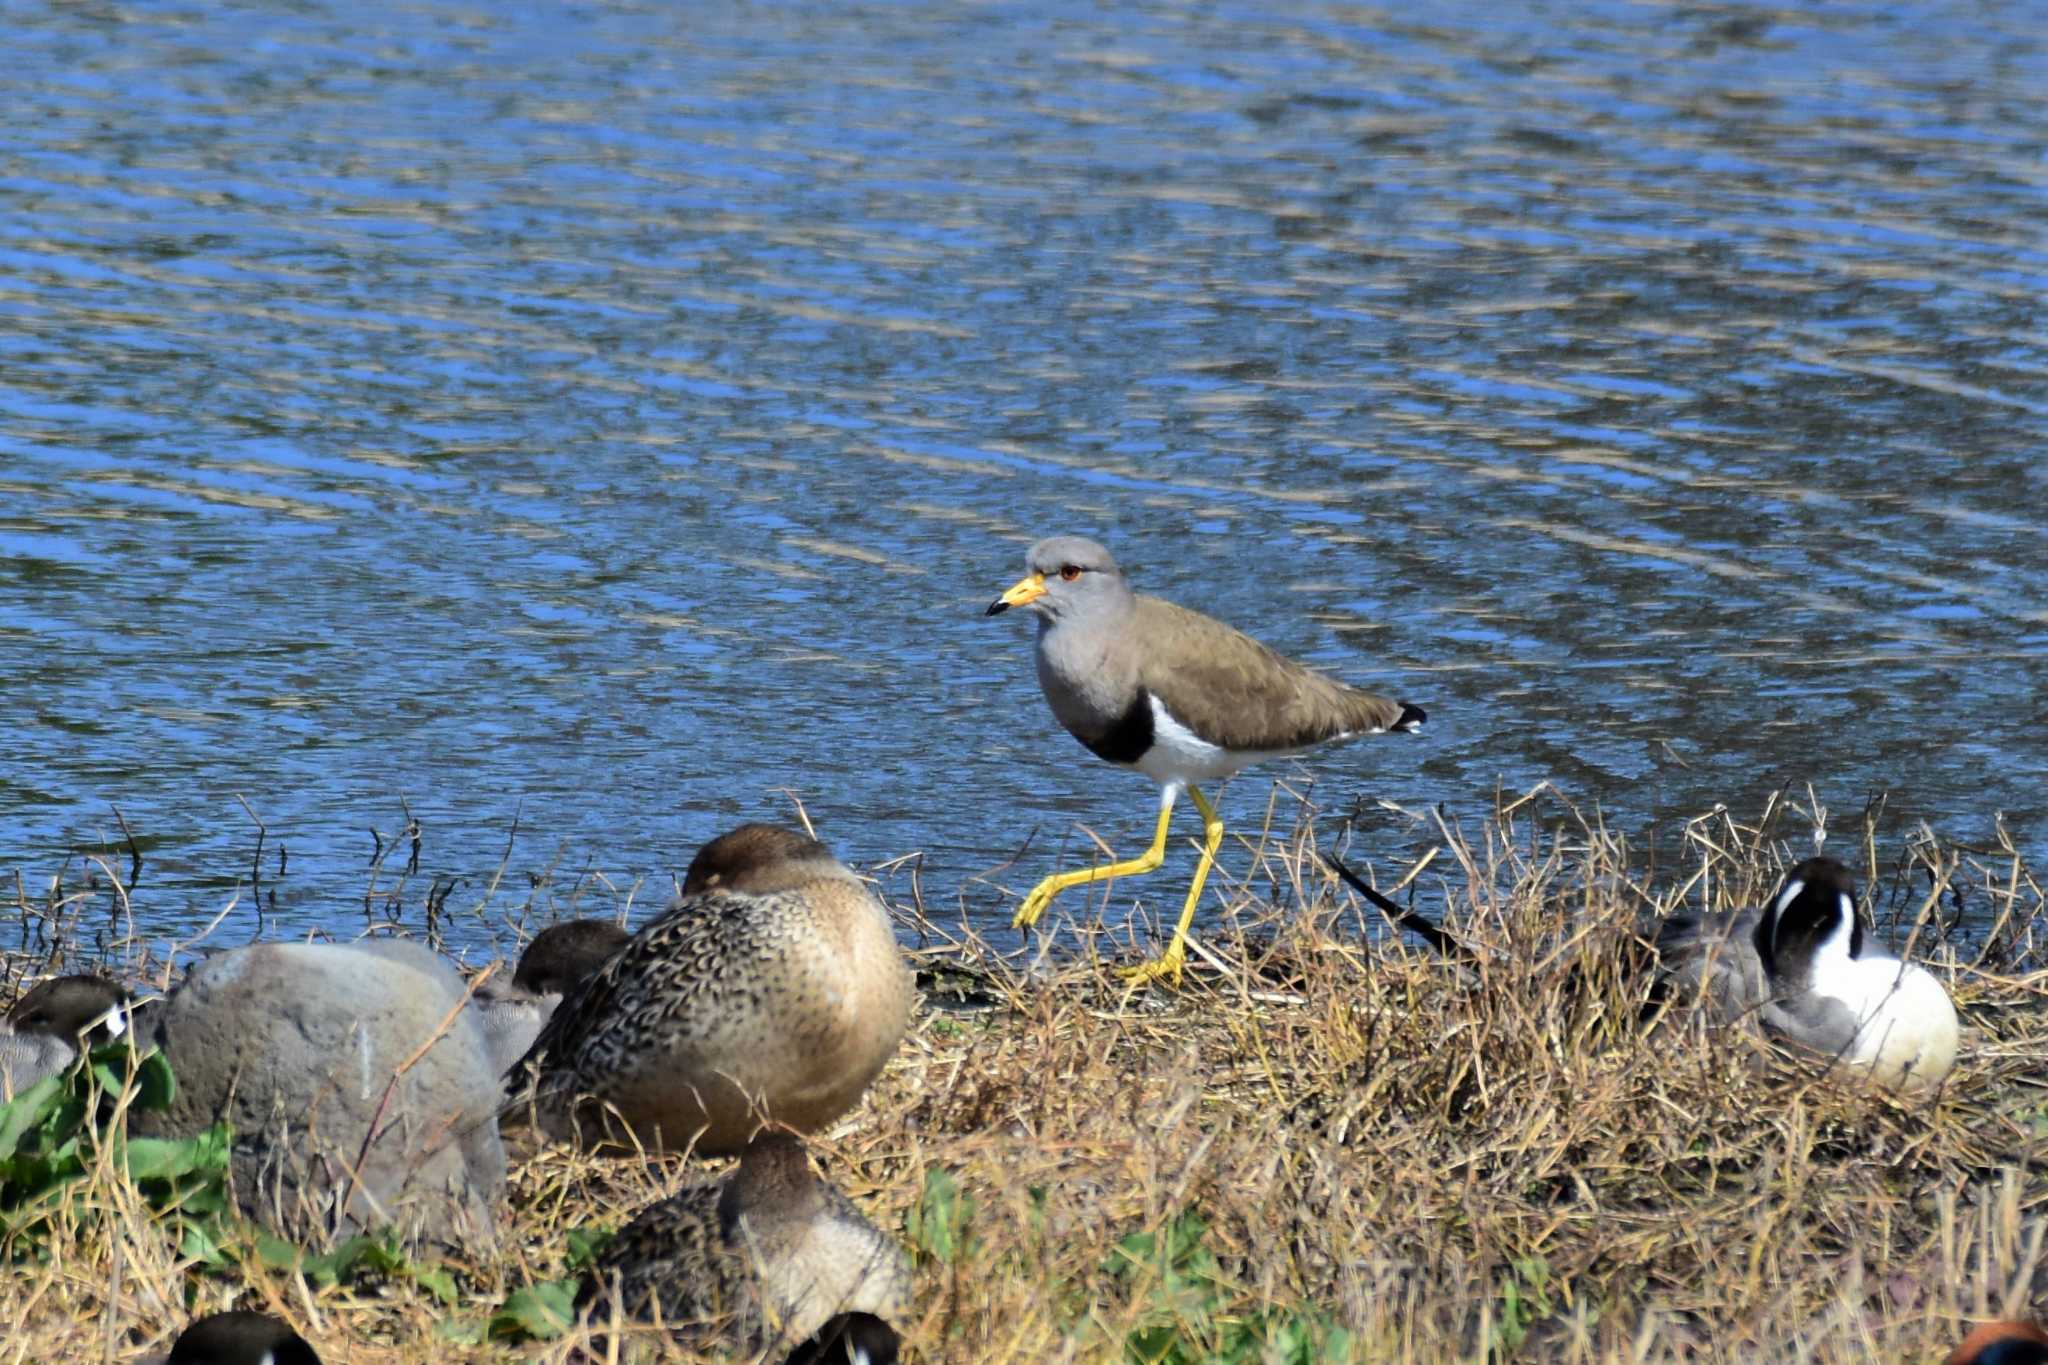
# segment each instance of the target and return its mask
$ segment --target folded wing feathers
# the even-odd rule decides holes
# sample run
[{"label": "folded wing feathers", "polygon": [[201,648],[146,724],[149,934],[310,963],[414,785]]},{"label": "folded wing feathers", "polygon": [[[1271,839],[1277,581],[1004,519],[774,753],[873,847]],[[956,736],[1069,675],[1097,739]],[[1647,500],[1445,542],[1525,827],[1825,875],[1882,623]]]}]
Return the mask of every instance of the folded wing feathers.
[{"label": "folded wing feathers", "polygon": [[1427,717],[1423,709],[1342,684],[1279,654],[1226,624],[1157,598],[1138,597],[1136,626],[1149,646],[1139,682],[1178,719],[1208,741],[1241,751],[1283,751],[1351,735],[1417,730]]}]

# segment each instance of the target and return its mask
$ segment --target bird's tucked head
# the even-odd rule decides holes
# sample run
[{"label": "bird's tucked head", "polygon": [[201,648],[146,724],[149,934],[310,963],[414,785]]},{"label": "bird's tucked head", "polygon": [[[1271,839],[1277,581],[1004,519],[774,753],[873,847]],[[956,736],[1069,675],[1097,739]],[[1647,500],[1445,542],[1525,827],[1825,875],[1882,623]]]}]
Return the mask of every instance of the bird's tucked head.
[{"label": "bird's tucked head", "polygon": [[627,931],[613,921],[598,919],[576,919],[543,929],[527,946],[520,959],[513,985],[534,995],[567,994],[604,965],[631,938]]},{"label": "bird's tucked head", "polygon": [[25,993],[6,1015],[7,1024],[18,1034],[40,1033],[74,1043],[81,1034],[89,1034],[93,1043],[120,1036],[128,1026],[126,1011],[133,997],[128,990],[104,976],[83,974],[53,978]]},{"label": "bird's tucked head", "polygon": [[1775,898],[1757,924],[1755,943],[1768,973],[1801,980],[1863,956],[1863,928],[1857,911],[1853,876],[1839,861],[1816,856],[1793,867]]},{"label": "bird's tucked head", "polygon": [[1996,1321],[1979,1325],[1948,1357],[1948,1365],[2043,1365],[2048,1362],[2048,1334],[2032,1323],[2012,1321]]},{"label": "bird's tucked head", "polygon": [[859,880],[820,842],[787,827],[750,822],[708,842],[696,854],[686,874],[682,892],[686,897],[717,889],[764,895],[830,877]]},{"label": "bird's tucked head", "polygon": [[819,1215],[825,1207],[824,1187],[812,1169],[801,1141],[786,1131],[771,1129],[756,1136],[742,1155],[741,1164],[720,1193],[719,1211],[722,1227],[730,1236],[741,1216],[749,1217],[756,1235],[793,1228]]},{"label": "bird's tucked head", "polygon": [[195,1321],[179,1336],[164,1365],[321,1365],[320,1359],[311,1346],[285,1322],[266,1313],[250,1310],[237,1310],[215,1314]]},{"label": "bird's tucked head", "polygon": [[1089,610],[1128,604],[1131,596],[1123,574],[1110,552],[1097,542],[1078,536],[1059,536],[1038,541],[1027,553],[1027,574],[988,606],[987,615],[996,615],[1013,606],[1026,607],[1038,614],[1046,624]]}]

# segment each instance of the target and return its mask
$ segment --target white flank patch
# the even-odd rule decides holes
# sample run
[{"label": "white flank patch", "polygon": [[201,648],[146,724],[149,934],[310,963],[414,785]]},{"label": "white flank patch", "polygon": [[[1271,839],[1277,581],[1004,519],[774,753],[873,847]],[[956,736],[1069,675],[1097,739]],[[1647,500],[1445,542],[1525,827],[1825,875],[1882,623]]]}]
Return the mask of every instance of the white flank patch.
[{"label": "white flank patch", "polygon": [[1156,695],[1148,694],[1153,720],[1153,743],[1136,765],[1139,770],[1160,783],[1186,783],[1219,781],[1232,775],[1248,763],[1266,755],[1254,752],[1238,754],[1204,740],[1173,717]]},{"label": "white flank patch", "polygon": [[1930,972],[1880,952],[1867,952],[1861,959],[1848,956],[1855,911],[1853,900],[1845,894],[1840,897],[1841,921],[1815,953],[1811,980],[1813,991],[1841,1001],[1858,1021],[1858,1031],[1843,1060],[1872,1070],[1889,1081],[1939,1058],[1935,1080],[1953,1058],[1957,1025],[1953,1004]]},{"label": "white flank patch", "polygon": [[1955,1046],[1956,1018],[1952,1004],[1938,982],[1923,969],[1885,956],[1857,960],[1855,978],[1839,996],[1857,1016],[1860,1026],[1845,1061],[1874,1069],[1882,1075],[1901,1072],[1935,1052],[1946,1052],[1940,1069],[1945,1071]]}]

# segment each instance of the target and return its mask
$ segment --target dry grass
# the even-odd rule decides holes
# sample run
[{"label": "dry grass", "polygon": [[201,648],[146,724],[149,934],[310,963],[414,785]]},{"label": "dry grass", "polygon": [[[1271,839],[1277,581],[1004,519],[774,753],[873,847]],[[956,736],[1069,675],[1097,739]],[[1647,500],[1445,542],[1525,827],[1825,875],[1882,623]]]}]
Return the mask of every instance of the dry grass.
[{"label": "dry grass", "polygon": [[[1205,915],[1200,968],[1180,991],[1125,995],[1095,958],[1116,956],[1109,934],[1064,935],[1050,966],[961,933],[922,956],[944,985],[863,1107],[816,1146],[823,1166],[880,1225],[903,1231],[918,1256],[919,1319],[906,1327],[912,1357],[932,1361],[1176,1360],[1937,1360],[1975,1318],[2042,1308],[2048,1011],[2042,890],[2011,847],[1966,851],[1923,838],[1884,851],[1878,917],[1950,984],[1965,1020],[1963,1061],[1936,1099],[1906,1104],[1735,1034],[1643,1036],[1635,929],[1642,914],[1763,896],[1825,813],[1787,805],[1746,826],[1719,812],[1688,827],[1682,852],[1655,870],[1597,823],[1542,792],[1506,806],[1471,835],[1429,820],[1440,851],[1410,890],[1470,951],[1460,962],[1403,943],[1315,862],[1306,805],[1276,804],[1267,829],[1224,850],[1230,912]],[[512,1289],[559,1276],[571,1228],[615,1225],[683,1177],[684,1167],[543,1152],[518,1159],[504,1249],[455,1271],[453,1308],[402,1273],[320,1291],[249,1256],[228,1274],[194,1275],[120,1178],[101,1170],[62,1213],[47,1261],[22,1266],[0,1286],[1,1359],[119,1360],[165,1344],[188,1312],[240,1301],[288,1316],[334,1361],[578,1359],[574,1338],[543,1345],[477,1344],[480,1325]],[[1867,872],[1881,851],[1858,829],[1828,847]],[[1946,929],[1955,904],[1995,932],[1964,942]],[[927,940],[946,938],[913,891],[906,917]],[[1172,903],[1175,876],[1115,891]]]}]

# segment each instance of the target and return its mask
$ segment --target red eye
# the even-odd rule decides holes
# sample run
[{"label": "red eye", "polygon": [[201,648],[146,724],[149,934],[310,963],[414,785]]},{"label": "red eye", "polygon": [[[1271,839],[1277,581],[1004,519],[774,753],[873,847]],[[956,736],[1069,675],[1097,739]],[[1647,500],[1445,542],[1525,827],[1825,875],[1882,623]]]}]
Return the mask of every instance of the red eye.
[{"label": "red eye", "polygon": [[1071,582],[1079,578],[1083,571],[1078,565],[1068,564],[1061,567],[1058,574],[1062,580]]}]

